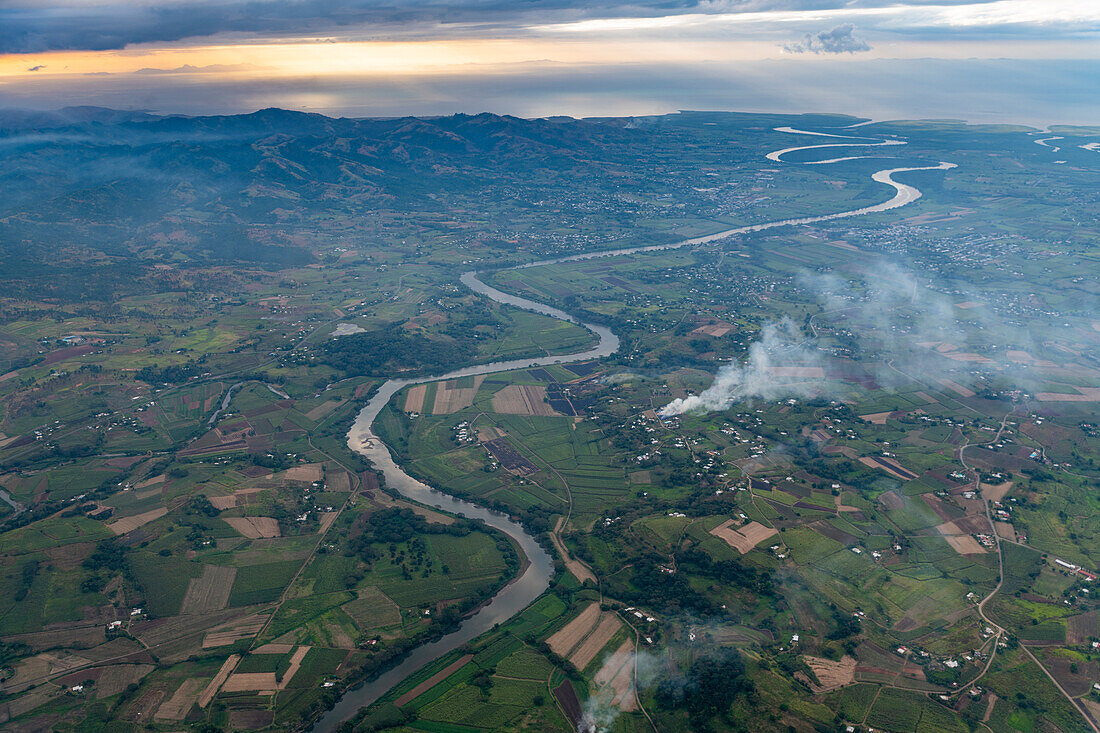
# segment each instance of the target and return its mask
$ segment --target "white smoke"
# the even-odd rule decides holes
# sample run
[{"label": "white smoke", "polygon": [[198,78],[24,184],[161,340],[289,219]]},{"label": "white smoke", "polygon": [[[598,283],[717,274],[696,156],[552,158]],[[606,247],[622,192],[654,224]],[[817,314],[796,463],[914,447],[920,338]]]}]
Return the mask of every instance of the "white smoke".
[{"label": "white smoke", "polygon": [[750,346],[747,360],[741,364],[731,364],[721,368],[712,384],[700,394],[674,400],[659,411],[661,416],[669,417],[695,411],[717,411],[727,409],[736,402],[754,398],[770,400],[786,397],[808,396],[816,391],[816,385],[802,377],[790,375],[786,368],[820,367],[821,361],[816,350],[812,348],[791,319],[785,317],[782,321],[765,324],[759,339]]},{"label": "white smoke", "polygon": [[[966,311],[966,327],[957,316],[954,303],[962,301],[981,302],[989,297],[969,288],[957,288],[949,295],[935,290],[920,281],[913,273],[893,263],[881,262],[861,273],[863,284],[828,274],[801,273],[798,284],[817,297],[823,310],[809,322],[814,333],[833,324],[846,331],[861,352],[860,365],[886,385],[915,378],[931,383],[949,378],[960,384],[973,384],[984,375],[1000,374],[1025,387],[1036,381],[1024,368],[1004,361],[1002,354],[1007,347],[1040,353],[1042,347],[1036,344],[1026,328],[1015,327],[983,308]],[[659,411],[666,418],[692,411],[722,411],[742,400],[757,398],[765,400],[826,394],[827,385],[823,380],[807,381],[813,375],[803,367],[821,365],[823,360],[814,343],[802,335],[790,319],[767,325],[750,348],[746,362],[721,368],[712,384],[701,395],[674,400]],[[951,360],[938,349],[962,356]]]},{"label": "white smoke", "polygon": [[911,272],[893,263],[878,262],[873,271],[868,270],[861,273],[865,285],[864,289],[857,288],[854,282],[833,276],[804,272],[799,275],[799,283],[817,296],[823,307],[824,315],[835,312],[857,334],[874,334],[873,340],[885,354],[896,356],[909,350],[918,342],[949,341],[963,344],[967,334],[955,318],[952,299],[927,287]]},{"label": "white smoke", "polygon": [[598,703],[593,704],[595,698],[591,698],[586,704],[580,721],[577,725],[577,733],[604,733],[609,730],[614,721],[621,712],[615,707]]},{"label": "white smoke", "polygon": [[[611,729],[615,721],[622,711],[613,701],[615,691],[608,683],[585,701],[581,719],[577,726],[577,733],[605,733]],[[662,667],[662,658],[655,654],[644,650],[635,651],[626,663],[636,673],[635,690],[644,689],[655,682],[659,675]]]}]

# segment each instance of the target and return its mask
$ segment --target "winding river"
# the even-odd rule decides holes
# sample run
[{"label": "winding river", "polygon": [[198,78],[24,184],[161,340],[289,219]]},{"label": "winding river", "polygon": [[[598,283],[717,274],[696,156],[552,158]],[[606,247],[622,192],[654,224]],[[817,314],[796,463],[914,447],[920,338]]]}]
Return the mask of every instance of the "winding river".
[{"label": "winding river", "polygon": [[[555,364],[565,364],[609,356],[619,349],[619,338],[604,326],[586,323],[557,308],[499,291],[480,280],[475,270],[461,274],[461,282],[475,292],[499,303],[576,323],[599,337],[596,347],[574,354],[487,363],[421,379],[391,379],[383,384],[358,415],[348,435],[348,447],[367,458],[384,476],[386,485],[412,500],[487,524],[511,537],[530,561],[522,575],[501,589],[490,602],[463,621],[456,631],[414,649],[402,662],[376,679],[349,690],[314,726],[316,730],[331,731],[379,698],[399,682],[435,660],[519,613],[548,588],[554,564],[546,550],[523,528],[503,514],[445,494],[409,476],[394,460],[388,448],[372,431],[373,422],[395,394],[408,385]],[[911,203],[922,196],[917,188],[892,180],[895,173],[929,170],[947,170],[957,166],[942,161],[934,166],[895,168],[878,171],[872,175],[873,180],[895,188],[895,195],[885,202],[848,211],[809,217],[788,219],[734,228],[673,243],[593,252],[533,262],[510,268],[518,269],[695,246],[742,234],[785,226],[809,224],[886,211]],[[852,142],[790,148],[767,154],[767,159],[779,162],[783,155],[798,150],[852,146],[889,146],[906,144],[898,140],[879,142]],[[776,127],[779,132],[840,138],[844,136]],[[869,156],[857,156],[807,163],[820,164]]]}]

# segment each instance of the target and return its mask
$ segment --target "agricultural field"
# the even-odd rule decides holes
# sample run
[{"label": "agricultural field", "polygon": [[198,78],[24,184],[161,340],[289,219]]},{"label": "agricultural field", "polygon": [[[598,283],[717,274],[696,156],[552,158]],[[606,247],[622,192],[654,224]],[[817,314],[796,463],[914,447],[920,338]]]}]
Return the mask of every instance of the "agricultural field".
[{"label": "agricultural field", "polygon": [[[515,572],[515,551],[501,538],[386,495],[367,466],[345,447],[343,434],[361,399],[377,382],[357,377],[320,389],[324,371],[287,365],[265,375],[176,386],[139,382],[104,405],[57,416],[78,423],[93,408],[102,413],[84,433],[103,432],[100,453],[72,454],[54,468],[39,470],[66,448],[64,428],[50,425],[40,431],[52,454],[41,454],[42,442],[5,441],[11,457],[0,484],[25,509],[15,514],[20,521],[0,536],[5,596],[0,623],[11,676],[4,687],[4,715],[37,720],[44,708],[56,719],[79,717],[96,701],[109,701],[112,719],[171,726],[209,716],[224,727],[292,725],[326,703],[326,681],[362,675],[450,624]],[[374,515],[414,517],[391,554],[391,542],[362,543],[362,528]],[[217,356],[221,341],[188,342]],[[90,370],[101,378],[110,369],[128,369],[125,361]],[[270,313],[289,307],[289,302],[262,301]],[[57,404],[70,410],[83,398],[73,394]],[[65,691],[80,683],[92,692],[82,695]],[[21,423],[9,416],[6,430],[19,431]]]},{"label": "agricultural field", "polygon": [[[468,151],[442,150],[388,121],[333,121],[345,138],[306,119],[298,151],[273,168],[313,167],[309,182],[268,181],[261,165],[245,202],[232,194],[206,204],[257,225],[231,237],[192,202],[110,251],[134,277],[100,276],[101,290],[85,293],[73,276],[13,278],[0,306],[0,724],[13,730],[303,730],[350,686],[378,676],[418,647],[455,629],[530,565],[504,533],[401,497],[347,441],[355,416],[387,378],[409,379],[372,426],[403,471],[440,491],[508,514],[555,560],[546,588],[530,606],[402,679],[348,724],[355,731],[703,731],[1082,731],[1100,724],[1100,429],[1095,301],[1097,162],[1078,146],[1056,167],[1027,130],[937,122],[868,124],[866,133],[908,140],[904,161],[958,160],[957,170],[911,174],[924,197],[905,210],[755,231],[684,248],[513,267],[596,250],[671,242],[750,224],[864,207],[882,199],[871,159],[823,168],[763,159],[791,139],[779,126],[836,127],[834,117],[684,113],[631,122],[508,120],[568,159],[573,174],[549,180],[526,152],[496,150],[504,162],[482,169],[469,160],[500,119],[419,121]],[[438,374],[484,362],[548,357],[548,361],[594,347],[597,336],[581,325],[490,301],[463,286],[458,275],[476,268],[485,284],[611,328],[622,347],[609,357],[441,379]],[[354,183],[377,175],[344,150],[361,125],[413,155],[388,171],[406,183],[366,194]],[[282,186],[301,186],[295,215],[263,197]],[[27,215],[26,247],[65,224]],[[228,262],[196,244],[216,235],[238,244]],[[74,272],[100,261],[74,250]],[[418,177],[439,182],[441,193],[425,196]],[[268,122],[249,133],[267,151]]]},{"label": "agricultural field", "polygon": [[[865,314],[823,315],[819,298],[806,285],[807,269],[824,267],[858,285],[848,299],[858,303],[876,286],[844,252],[877,250],[858,226],[843,239],[822,231],[800,236],[750,236],[724,246],[503,271],[491,280],[497,288],[588,314],[627,333],[630,348],[586,374],[558,366],[490,375],[467,407],[442,418],[405,407],[382,416],[387,442],[398,447],[412,472],[436,486],[508,510],[548,533],[568,567],[565,582],[598,584],[605,597],[643,614],[638,633],[690,660],[701,633],[741,650],[755,684],[781,687],[757,662],[761,654],[784,672],[808,707],[770,719],[778,725],[839,715],[851,723],[889,730],[963,730],[1018,704],[979,682],[1022,645],[1069,691],[1080,716],[1089,714],[1094,605],[1089,578],[1100,560],[1094,556],[1096,438],[1085,398],[1100,374],[1074,356],[1038,358],[1025,349],[990,351],[976,331],[991,322],[981,309],[1009,311],[1008,300],[980,304],[956,297],[952,337],[922,335],[918,343],[898,347],[896,337],[924,317],[918,304],[897,304],[898,320],[868,325]],[[767,324],[784,317],[806,325],[818,339],[819,365],[775,368],[769,374],[798,383],[797,398],[747,400],[731,409],[662,418],[661,406],[706,390],[724,354],[743,353]],[[579,661],[593,706],[617,670],[576,654],[578,639],[598,628],[600,615],[591,603],[546,641],[565,669]],[[998,375],[977,377],[960,366],[997,361],[1027,367],[1029,389],[1020,390]],[[1050,337],[1067,347],[1092,327],[1077,314],[1062,312],[1074,327]],[[655,682],[640,700],[652,712],[666,705]],[[566,397],[568,410],[537,399],[553,385]],[[858,706],[836,691],[850,687],[871,691]],[[705,633],[682,619],[707,618]]]}]

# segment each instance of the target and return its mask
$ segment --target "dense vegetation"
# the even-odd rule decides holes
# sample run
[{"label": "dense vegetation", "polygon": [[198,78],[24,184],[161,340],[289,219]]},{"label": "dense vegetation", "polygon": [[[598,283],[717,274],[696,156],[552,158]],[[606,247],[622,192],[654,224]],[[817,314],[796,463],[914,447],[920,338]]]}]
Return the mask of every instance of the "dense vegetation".
[{"label": "dense vegetation", "polygon": [[[738,651],[724,648],[706,651],[696,656],[684,674],[662,680],[657,684],[656,699],[659,706],[667,710],[686,710],[692,731],[712,731],[715,717],[722,718],[728,725],[730,709],[738,700],[751,694],[754,689],[752,681],[746,674],[745,666]],[[739,729],[748,732],[750,728],[740,724]]]},{"label": "dense vegetation", "polygon": [[378,330],[353,334],[334,339],[325,345],[323,359],[326,364],[347,374],[358,376],[384,376],[407,373],[412,374],[444,372],[468,362],[474,351],[468,344],[451,340],[432,340],[418,333],[408,333],[399,322]]}]

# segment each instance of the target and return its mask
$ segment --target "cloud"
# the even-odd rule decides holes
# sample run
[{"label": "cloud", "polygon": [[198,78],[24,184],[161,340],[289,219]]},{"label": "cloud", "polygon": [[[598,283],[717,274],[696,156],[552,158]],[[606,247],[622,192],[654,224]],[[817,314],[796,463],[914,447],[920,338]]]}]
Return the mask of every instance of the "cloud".
[{"label": "cloud", "polygon": [[43,8],[34,0],[15,0],[0,8],[0,53],[29,53],[56,50],[113,50],[133,44],[169,42],[226,33],[255,37],[312,37],[368,35],[371,39],[421,33],[437,38],[464,34],[464,25],[473,24],[479,30],[520,29],[533,20],[551,18],[563,20],[623,14],[655,15],[679,10],[662,8],[661,0],[640,0],[632,5],[628,0],[606,0],[590,4],[580,0],[542,0],[538,3],[513,3],[508,0],[313,0],[151,0],[144,2],[117,0],[89,3],[78,0],[55,0]]},{"label": "cloud", "polygon": [[[0,8],[0,53],[28,53],[55,50],[113,50],[133,44],[170,42],[230,33],[238,37],[376,39],[482,37],[529,33],[543,25],[583,26],[585,21],[602,21],[630,29],[631,21],[650,20],[660,27],[684,18],[705,29],[709,18],[754,24],[753,33],[764,24],[791,34],[791,23],[801,24],[855,21],[863,27],[884,23],[896,31],[932,27],[939,30],[1008,26],[1034,28],[1045,38],[1066,31],[1073,33],[1095,32],[1100,13],[1094,0],[838,0],[543,0],[517,3],[512,0],[230,0],[49,0],[7,0]],[[865,43],[844,33],[844,24],[830,31],[809,35],[789,47],[792,52],[834,53],[867,50]]]},{"label": "cloud", "polygon": [[37,65],[35,66],[30,67],[26,70],[29,72],[37,72],[42,70],[46,68],[46,66],[44,65]]},{"label": "cloud", "polygon": [[865,41],[854,34],[854,26],[850,24],[842,24],[831,29],[813,34],[806,34],[801,41],[783,45],[784,52],[791,53],[837,54],[864,52],[871,50],[871,46]]}]

